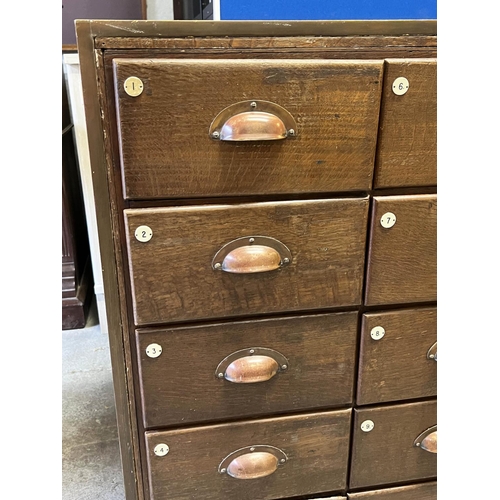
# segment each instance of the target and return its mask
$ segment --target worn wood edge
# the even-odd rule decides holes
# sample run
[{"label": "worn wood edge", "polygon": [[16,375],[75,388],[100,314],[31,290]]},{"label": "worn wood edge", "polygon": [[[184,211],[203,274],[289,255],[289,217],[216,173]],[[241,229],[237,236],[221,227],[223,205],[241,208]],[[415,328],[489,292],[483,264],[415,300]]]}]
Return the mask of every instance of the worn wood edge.
[{"label": "worn wood edge", "polygon": [[77,44],[80,60],[86,121],[94,125],[87,129],[94,190],[96,201],[96,215],[98,223],[98,233],[102,263],[103,282],[106,299],[106,309],[109,332],[109,340],[118,430],[124,485],[127,500],[142,500],[143,496],[137,482],[138,465],[136,461],[136,437],[132,432],[135,415],[129,405],[129,390],[130,384],[126,367],[123,327],[120,311],[119,285],[113,248],[111,204],[106,173],[106,156],[104,144],[104,132],[98,95],[98,76],[94,50],[94,39],[91,28],[91,23],[86,21],[76,23]]},{"label": "worn wood edge", "polygon": [[[105,69],[103,52],[96,49],[95,53],[98,70],[100,77],[98,88],[103,120],[104,144],[105,149],[108,183],[108,189],[110,193],[111,211],[111,219],[113,231],[114,253],[117,269],[125,270],[117,273],[118,281],[118,290],[120,299],[121,317],[123,318],[122,337],[127,370],[128,394],[128,403],[130,407],[132,434],[132,438],[135,439],[133,448],[137,469],[141,471],[143,462],[141,450],[142,446],[141,441],[143,429],[139,429],[137,400],[136,395],[137,390],[134,373],[136,365],[133,361],[130,332],[134,331],[134,325],[129,313],[131,306],[129,301],[130,291],[127,287],[126,278],[129,274],[126,267],[127,253],[123,256],[124,249],[122,236],[124,232],[123,226],[123,199],[119,188],[116,182],[116,170],[114,161],[115,155],[111,138],[114,130],[107,117],[114,116],[114,110],[110,104],[107,86],[113,86],[113,80],[109,81]],[[136,477],[140,497],[149,497],[149,493],[145,489],[144,475],[137,472]]]},{"label": "worn wood edge", "polygon": [[423,20],[343,20],[307,21],[205,21],[177,20],[173,21],[139,20],[128,21],[116,20],[76,20],[77,30],[79,23],[87,23],[93,36],[139,37],[206,36],[297,36],[304,35],[321,36],[335,36],[402,35],[437,35],[437,20],[421,19]]},{"label": "worn wood edge", "polygon": [[406,484],[394,486],[384,487],[373,489],[373,488],[366,490],[362,491],[350,492],[346,495],[349,500],[365,499],[371,496],[375,497],[389,493],[394,493],[410,489],[417,490],[422,487],[429,486],[437,486],[437,480],[429,480],[431,481],[419,482],[417,483],[413,482],[409,484]]},{"label": "worn wood edge", "polygon": [[367,49],[374,50],[394,49],[419,50],[426,48],[428,49],[437,47],[437,37],[433,35],[408,35],[404,36],[384,35],[358,36],[321,36],[245,37],[203,37],[199,36],[181,37],[130,37],[126,36],[118,37],[96,37],[95,42],[96,48],[145,48],[152,50],[180,48],[184,49],[225,50],[252,50],[252,51],[277,49],[284,50],[291,49],[311,52],[328,50],[337,52]]}]

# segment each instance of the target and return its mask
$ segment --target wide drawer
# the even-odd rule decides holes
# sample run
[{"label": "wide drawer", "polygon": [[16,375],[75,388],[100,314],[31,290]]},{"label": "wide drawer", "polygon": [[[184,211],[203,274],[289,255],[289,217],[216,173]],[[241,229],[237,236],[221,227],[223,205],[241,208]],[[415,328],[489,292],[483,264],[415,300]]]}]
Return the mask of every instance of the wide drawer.
[{"label": "wide drawer", "polygon": [[370,243],[366,287],[365,304],[373,305],[436,301],[437,294],[437,194],[424,195],[386,196],[374,197],[372,215]]},{"label": "wide drawer", "polygon": [[[345,489],[347,468],[351,409],[333,412],[314,413],[304,415],[178,430],[146,433],[147,455],[149,469],[150,487],[154,500],[191,500],[198,497],[207,500],[264,500],[311,494],[327,491],[340,491]],[[155,448],[161,456],[155,454]]]},{"label": "wide drawer", "polygon": [[437,500],[437,482],[430,482],[416,485],[411,485],[407,486],[382,489],[359,493],[348,493],[348,500]]},{"label": "wide drawer", "polygon": [[[254,203],[235,205],[200,206],[125,210],[127,238],[135,320],[138,325],[209,318],[358,305],[361,301],[368,203],[368,198]],[[147,226],[148,242],[141,241],[142,226]]]},{"label": "wide drawer", "polygon": [[352,400],[357,328],[357,312],[217,324],[213,325],[159,330],[144,329],[137,332],[137,342],[144,423],[147,428],[239,417],[255,416],[292,411],[348,405]]},{"label": "wide drawer", "polygon": [[356,401],[359,405],[435,396],[437,388],[437,309],[433,307],[383,312],[368,313],[363,315],[358,382]]},{"label": "wide drawer", "polygon": [[375,408],[354,410],[354,426],[351,465],[350,488],[367,487],[436,477],[437,455],[437,401],[402,404]]},{"label": "wide drawer", "polygon": [[[271,59],[147,59],[114,59],[115,88],[117,99],[117,116],[120,138],[120,152],[125,197],[131,199],[171,198],[276,193],[332,192],[369,189],[372,184],[382,83],[383,61],[295,60]],[[127,95],[125,85],[142,85],[140,96]]]},{"label": "wide drawer", "polygon": [[375,179],[374,186],[378,188],[408,186],[433,186],[437,184],[437,64],[436,59],[397,59],[386,61],[384,72],[384,84],[380,120],[380,129],[376,160]]}]

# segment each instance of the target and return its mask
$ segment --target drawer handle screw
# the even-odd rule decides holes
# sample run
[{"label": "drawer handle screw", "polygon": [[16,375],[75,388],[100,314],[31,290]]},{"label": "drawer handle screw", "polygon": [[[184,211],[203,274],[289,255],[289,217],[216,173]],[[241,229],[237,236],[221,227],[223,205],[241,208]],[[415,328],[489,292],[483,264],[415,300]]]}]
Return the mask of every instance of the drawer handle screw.
[{"label": "drawer handle screw", "polygon": [[374,422],[370,420],[366,420],[362,422],[361,426],[361,430],[365,432],[371,432],[374,428]]}]

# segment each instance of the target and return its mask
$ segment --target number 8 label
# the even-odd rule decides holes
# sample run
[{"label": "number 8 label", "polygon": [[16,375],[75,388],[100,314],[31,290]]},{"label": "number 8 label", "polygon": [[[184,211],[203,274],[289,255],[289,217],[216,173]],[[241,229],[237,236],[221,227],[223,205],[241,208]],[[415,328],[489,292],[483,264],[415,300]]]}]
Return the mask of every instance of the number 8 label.
[{"label": "number 8 label", "polygon": [[380,326],[375,326],[377,327],[372,328],[370,332],[370,335],[373,340],[379,340],[384,337],[385,333],[385,329],[384,328]]}]

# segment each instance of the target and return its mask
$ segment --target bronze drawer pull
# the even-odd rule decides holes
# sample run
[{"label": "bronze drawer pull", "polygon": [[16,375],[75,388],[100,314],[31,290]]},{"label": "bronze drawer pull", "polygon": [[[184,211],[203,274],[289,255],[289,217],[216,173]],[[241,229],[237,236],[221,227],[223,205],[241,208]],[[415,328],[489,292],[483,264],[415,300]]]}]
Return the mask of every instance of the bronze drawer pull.
[{"label": "bronze drawer pull", "polygon": [[244,237],[233,240],[222,247],[215,255],[212,262],[212,268],[215,270],[220,270],[231,273],[243,274],[264,272],[276,270],[290,263],[292,259],[290,250],[281,242],[273,238],[262,236],[254,236],[252,237]]},{"label": "bronze drawer pull", "polygon": [[289,369],[289,363],[286,357],[277,351],[271,349],[260,347],[255,347],[236,351],[225,358],[219,363],[215,372],[215,376],[219,379],[224,379],[233,383],[256,383],[268,381],[278,373]]},{"label": "bronze drawer pull", "polygon": [[437,362],[437,342],[435,342],[429,349],[427,353],[427,359],[433,360]]},{"label": "bronze drawer pull", "polygon": [[437,424],[427,429],[423,432],[416,438],[414,442],[414,446],[419,447],[424,450],[433,454],[437,454]]},{"label": "bronze drawer pull", "polygon": [[224,459],[220,464],[218,469],[220,474],[227,474],[236,479],[256,479],[267,476],[275,472],[279,466],[284,465],[288,459],[285,453],[278,448],[266,445],[255,445],[239,449],[233,452]]},{"label": "bronze drawer pull", "polygon": [[252,100],[254,101],[243,101],[230,105],[219,113],[215,118],[209,128],[209,134],[212,139],[237,142],[246,141],[256,141],[279,140],[295,136],[297,132],[296,122],[290,113],[285,109],[277,104],[267,101]]}]

